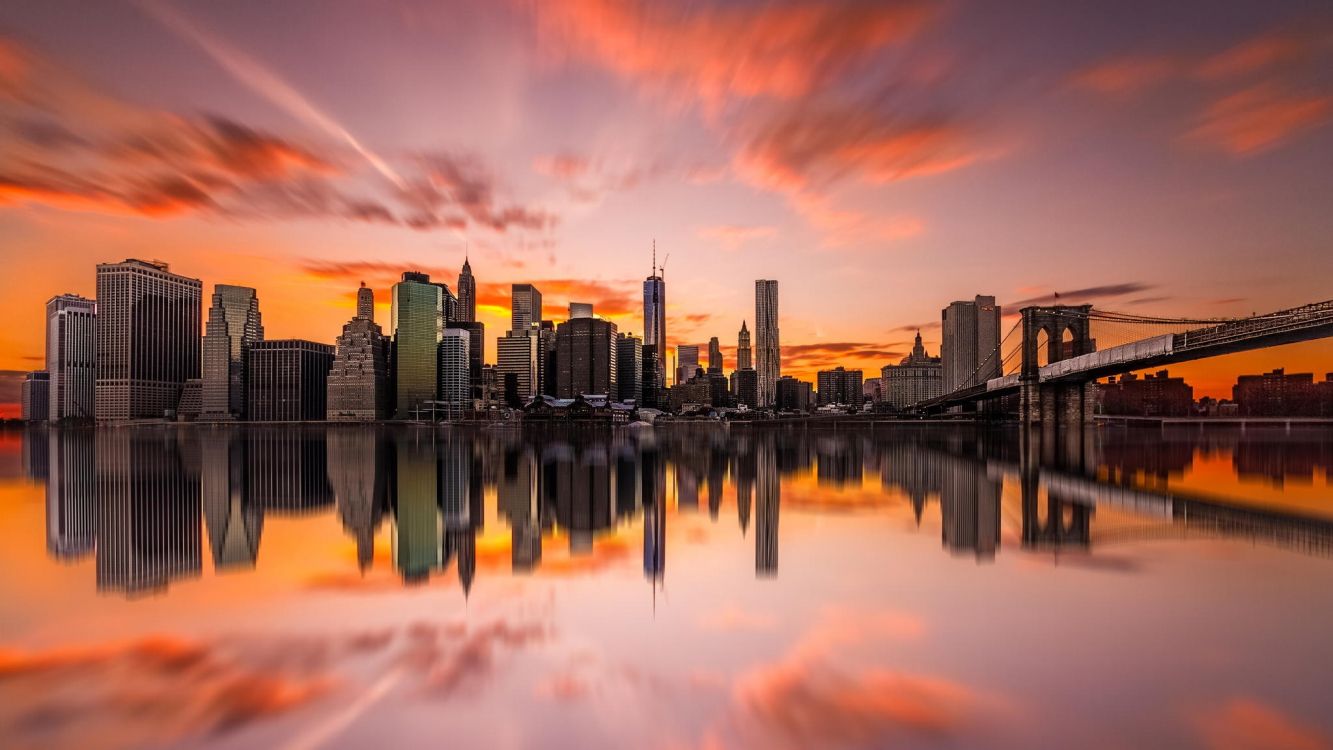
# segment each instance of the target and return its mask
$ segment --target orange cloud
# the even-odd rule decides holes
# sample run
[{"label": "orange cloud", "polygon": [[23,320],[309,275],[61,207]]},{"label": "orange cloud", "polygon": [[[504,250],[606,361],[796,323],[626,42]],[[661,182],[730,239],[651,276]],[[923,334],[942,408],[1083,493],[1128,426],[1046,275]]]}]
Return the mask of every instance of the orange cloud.
[{"label": "orange cloud", "polygon": [[698,236],[703,239],[715,241],[727,250],[734,251],[739,249],[746,243],[775,236],[777,232],[776,227],[768,226],[718,225],[699,228]]},{"label": "orange cloud", "polygon": [[932,14],[929,4],[915,0],[877,3],[811,2],[773,6],[710,8],[652,3],[641,0],[572,0],[568,2],[536,4],[535,10],[543,37],[557,54],[591,60],[629,79],[663,89],[678,96],[699,100],[715,110],[731,98],[768,97],[790,99],[804,96],[866,59],[885,46],[915,36]]},{"label": "orange cloud", "polygon": [[1265,33],[1242,42],[1224,51],[1205,59],[1197,66],[1196,74],[1207,79],[1220,79],[1246,75],[1292,63],[1308,61],[1322,51],[1333,47],[1333,35],[1325,28],[1308,30],[1273,32]]},{"label": "orange cloud", "polygon": [[1220,98],[1206,108],[1198,124],[1184,136],[1191,140],[1236,156],[1247,156],[1269,150],[1304,132],[1325,124],[1333,113],[1333,96],[1295,93],[1271,84],[1260,84]]},{"label": "orange cloud", "polygon": [[1192,722],[1204,745],[1211,750],[1326,750],[1333,747],[1333,742],[1327,734],[1292,717],[1269,705],[1249,697],[1238,697],[1199,712],[1192,717]]},{"label": "orange cloud", "polygon": [[1152,56],[1132,55],[1107,60],[1076,72],[1070,79],[1070,84],[1074,87],[1101,94],[1120,96],[1134,94],[1177,76],[1181,71],[1181,61],[1165,56]]}]

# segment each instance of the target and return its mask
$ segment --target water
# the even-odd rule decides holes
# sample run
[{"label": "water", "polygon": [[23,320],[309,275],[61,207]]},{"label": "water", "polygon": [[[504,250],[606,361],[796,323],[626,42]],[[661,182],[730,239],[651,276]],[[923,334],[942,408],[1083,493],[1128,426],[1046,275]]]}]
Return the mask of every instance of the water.
[{"label": "water", "polygon": [[8,432],[0,436],[0,740],[4,747],[680,747],[1327,747],[1333,734],[1333,496],[1333,436],[1324,430],[1103,430],[1063,440],[967,426],[766,432],[701,428],[568,432],[456,431],[406,427],[213,428],[196,426]]}]

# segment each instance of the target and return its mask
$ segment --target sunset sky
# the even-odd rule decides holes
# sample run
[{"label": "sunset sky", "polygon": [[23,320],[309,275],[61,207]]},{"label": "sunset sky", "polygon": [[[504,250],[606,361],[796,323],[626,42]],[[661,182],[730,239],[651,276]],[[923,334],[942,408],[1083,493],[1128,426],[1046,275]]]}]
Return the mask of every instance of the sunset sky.
[{"label": "sunset sky", "polygon": [[[755,2],[327,0],[322,2],[9,0],[0,6],[0,254],[4,261],[0,369],[8,371],[0,402],[15,400],[14,373],[42,367],[43,302],[57,292],[94,293],[94,264],[132,257],[164,259],[180,274],[258,288],[267,336],[332,341],[351,313],[358,281],[374,286],[387,324],[388,288],[403,270],[421,269],[453,286],[466,253],[472,259],[492,362],[495,336],[507,328],[509,283],[533,282],[557,321],[569,300],[592,302],[624,330],[642,333],[641,290],[654,238],[667,266],[670,344],[734,342],[742,320],[754,327],[753,279],[779,279],[784,371],[804,376],[836,363],[877,371],[905,354],[917,326],[935,353],[942,305],[983,292],[1010,308],[1060,292],[1062,301],[1153,315],[1203,317],[1248,315],[1333,298],[1333,10],[1327,2],[827,1]],[[1325,341],[1179,367],[1201,394],[1227,395],[1236,374],[1280,366],[1322,374],[1333,369],[1333,346]]]}]

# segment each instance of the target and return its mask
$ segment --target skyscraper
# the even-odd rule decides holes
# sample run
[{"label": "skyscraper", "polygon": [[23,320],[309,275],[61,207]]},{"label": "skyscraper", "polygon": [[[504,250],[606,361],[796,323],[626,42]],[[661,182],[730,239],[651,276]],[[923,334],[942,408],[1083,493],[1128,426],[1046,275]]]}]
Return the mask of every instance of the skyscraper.
[{"label": "skyscraper", "polygon": [[249,287],[217,284],[212,297],[203,345],[202,406],[200,418],[206,420],[227,420],[244,418],[246,414],[245,401],[245,369],[248,352],[252,344],[263,339],[263,330],[256,290]]},{"label": "skyscraper", "polygon": [[467,331],[469,335],[469,377],[472,399],[483,399],[483,370],[485,363],[485,324],[478,321],[450,321],[445,324],[446,329],[458,329]]},{"label": "skyscraper", "polygon": [[693,377],[698,369],[698,353],[699,347],[695,345],[677,345],[675,385],[681,384]]},{"label": "skyscraper", "polygon": [[49,419],[51,410],[49,401],[50,387],[50,380],[48,371],[34,371],[26,373],[20,387],[20,416],[22,420],[32,422],[44,422]]},{"label": "skyscraper", "polygon": [[333,421],[369,421],[388,418],[392,410],[390,374],[390,342],[373,319],[373,292],[363,285],[358,291],[357,315],[343,327],[342,334],[336,339],[335,356],[327,381],[327,419]]},{"label": "skyscraper", "polygon": [[999,354],[1001,308],[997,305],[994,296],[978,296],[972,301],[957,301],[942,310],[942,335],[941,354],[943,373],[943,393],[949,393],[960,388],[981,384],[1001,374],[1001,358]]},{"label": "skyscraper", "polygon": [[444,295],[441,287],[431,283],[428,275],[417,272],[405,272],[400,282],[394,285],[392,293],[392,325],[394,332],[394,371],[396,378],[396,395],[395,416],[400,419],[412,416],[422,402],[435,399],[438,379],[438,346],[444,330]]},{"label": "skyscraper", "polygon": [[497,366],[502,378],[512,376],[515,382],[517,399],[524,402],[537,394],[538,380],[538,335],[534,328],[521,331],[509,331],[507,335],[497,339]]},{"label": "skyscraper", "polygon": [[666,311],[664,272],[661,276],[656,265],[654,242],[653,263],[650,276],[646,278],[643,285],[644,299],[643,313],[644,325],[643,346],[652,348],[652,355],[656,358],[652,368],[644,367],[656,375],[652,382],[644,381],[644,389],[651,389],[656,393],[663,393],[666,387],[667,359]]},{"label": "skyscraper", "polygon": [[723,371],[723,359],[720,347],[720,343],[718,337],[711,337],[709,342],[708,357],[708,366],[707,371],[711,374],[721,374]]},{"label": "skyscraper", "polygon": [[620,394],[617,387],[617,326],[609,321],[588,317],[569,320],[558,325],[556,340],[556,395],[562,398],[574,398],[581,394],[605,394],[614,399]]},{"label": "skyscraper", "polygon": [[780,352],[778,284],[776,280],[757,280],[755,284],[757,349],[756,356],[758,379],[758,402],[760,407],[774,406],[776,395],[776,382],[781,375]]},{"label": "skyscraper", "polygon": [[531,284],[513,284],[511,290],[511,331],[525,331],[534,324],[539,323],[542,319],[542,296],[539,290]]},{"label": "skyscraper", "polygon": [[736,370],[743,370],[752,368],[752,364],[751,337],[744,320],[742,326],[738,334],[738,344],[737,353]]},{"label": "skyscraper", "polygon": [[362,281],[357,292],[357,302],[355,319],[360,319],[373,322],[375,317],[374,312],[375,298],[373,290],[367,287]]},{"label": "skyscraper", "polygon": [[95,334],[96,302],[77,295],[60,295],[50,299],[46,305],[46,369],[49,374],[49,419],[54,422],[66,419],[92,419],[95,413],[94,406],[96,371],[96,343]]},{"label": "skyscraper", "polygon": [[251,419],[261,421],[306,421],[325,420],[327,413],[327,386],[335,352],[332,346],[301,339],[256,341],[250,348],[247,383],[247,403]]},{"label": "skyscraper", "polygon": [[920,402],[942,395],[942,384],[941,361],[939,357],[932,357],[927,354],[918,330],[912,352],[897,365],[885,365],[881,370],[883,402],[897,409],[903,409]]},{"label": "skyscraper", "polygon": [[584,318],[589,318],[593,316],[593,303],[569,302],[569,319]]},{"label": "skyscraper", "polygon": [[200,376],[202,281],[171,273],[166,263],[129,259],[122,262],[98,265],[96,283],[99,319],[96,328],[97,374],[94,403],[98,421],[161,418],[176,408],[184,381]]},{"label": "skyscraper", "polygon": [[458,310],[455,319],[459,322],[474,322],[476,318],[476,283],[472,273],[469,261],[466,257],[458,279]]},{"label": "skyscraper", "polygon": [[622,401],[634,400],[642,402],[643,347],[641,339],[629,333],[619,334],[617,342],[617,354],[616,359],[618,398]]},{"label": "skyscraper", "polygon": [[468,330],[457,328],[448,328],[444,332],[438,351],[439,371],[438,400],[445,403],[446,416],[452,418],[461,417],[465,411],[471,407],[472,391],[471,387],[470,334]]}]

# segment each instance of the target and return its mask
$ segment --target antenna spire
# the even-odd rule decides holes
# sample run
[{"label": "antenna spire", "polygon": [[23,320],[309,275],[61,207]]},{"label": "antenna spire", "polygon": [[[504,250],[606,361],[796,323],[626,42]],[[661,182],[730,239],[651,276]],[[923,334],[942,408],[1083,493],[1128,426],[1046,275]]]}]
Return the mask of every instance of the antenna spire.
[{"label": "antenna spire", "polygon": [[658,271],[656,261],[656,254],[655,237],[652,241],[652,267],[650,275],[652,276],[656,276]]}]

